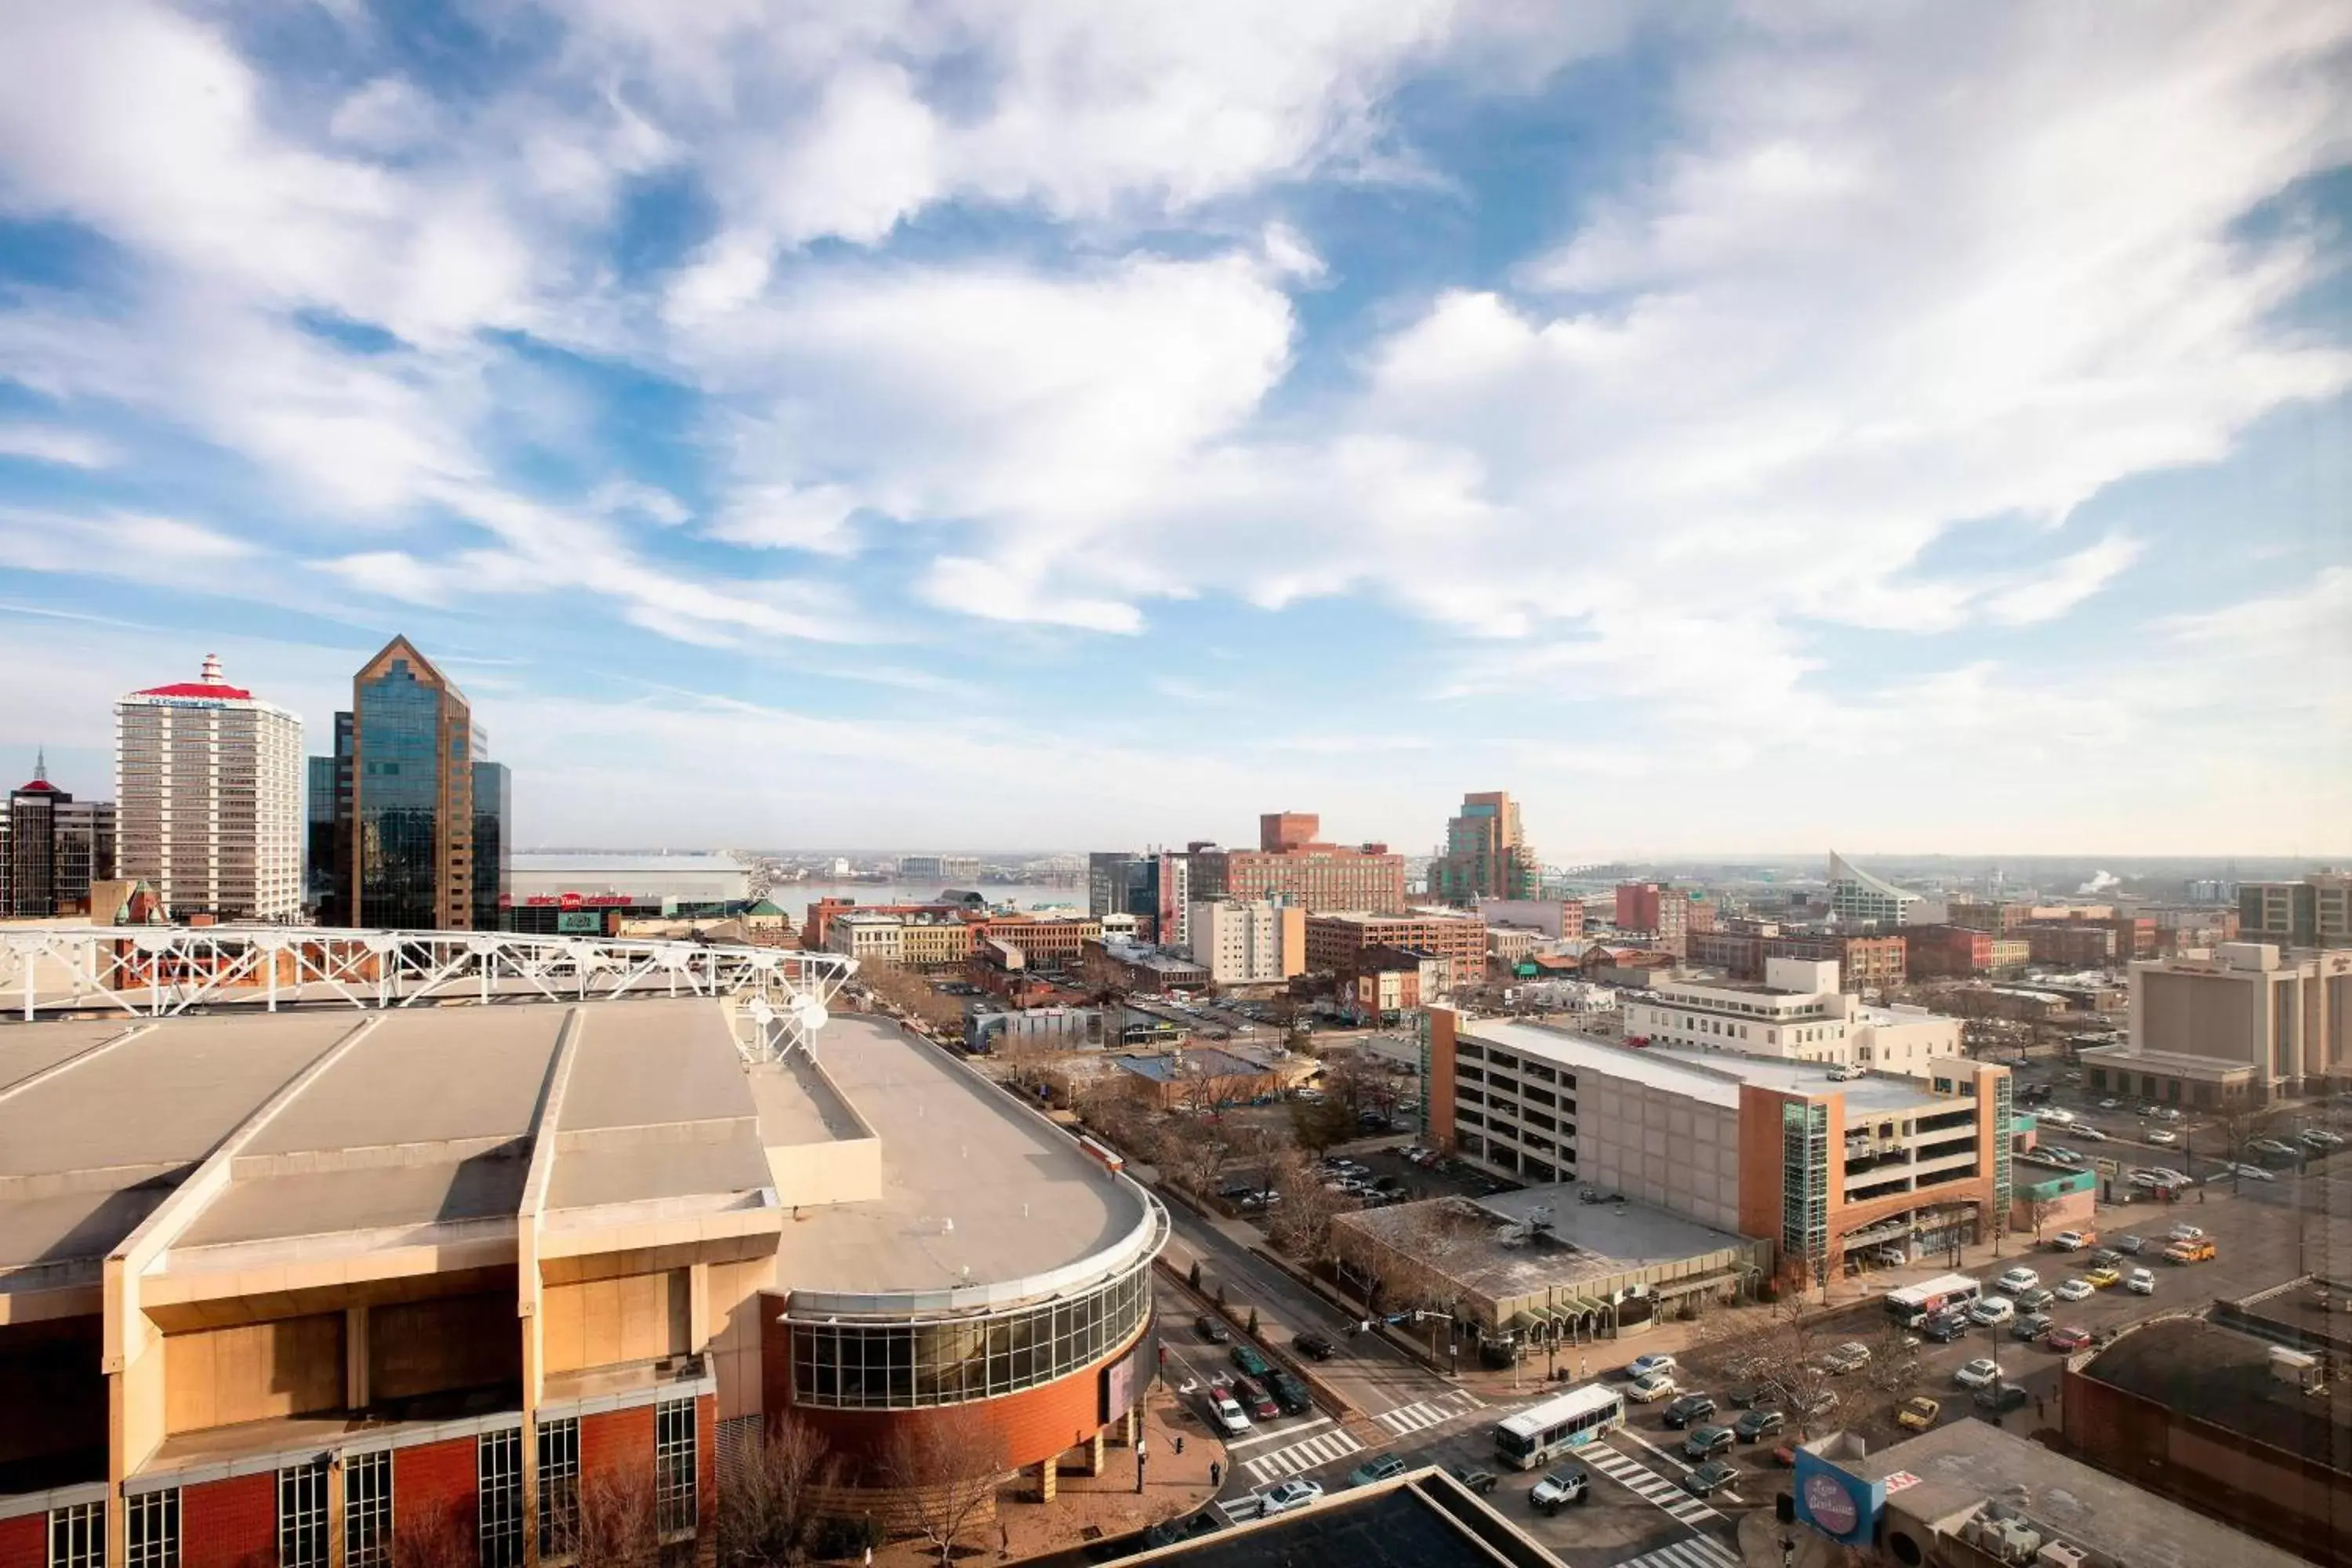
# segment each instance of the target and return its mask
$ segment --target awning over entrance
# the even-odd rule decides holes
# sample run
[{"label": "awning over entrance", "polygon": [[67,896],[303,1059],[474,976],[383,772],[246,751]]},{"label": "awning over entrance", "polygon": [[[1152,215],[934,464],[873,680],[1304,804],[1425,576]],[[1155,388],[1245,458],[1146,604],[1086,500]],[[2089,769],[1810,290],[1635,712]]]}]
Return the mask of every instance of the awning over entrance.
[{"label": "awning over entrance", "polygon": [[1674,1300],[1705,1291],[1717,1291],[1727,1284],[1737,1283],[1741,1277],[1737,1270],[1720,1270],[1711,1274],[1654,1285],[1651,1293],[1660,1299]]}]

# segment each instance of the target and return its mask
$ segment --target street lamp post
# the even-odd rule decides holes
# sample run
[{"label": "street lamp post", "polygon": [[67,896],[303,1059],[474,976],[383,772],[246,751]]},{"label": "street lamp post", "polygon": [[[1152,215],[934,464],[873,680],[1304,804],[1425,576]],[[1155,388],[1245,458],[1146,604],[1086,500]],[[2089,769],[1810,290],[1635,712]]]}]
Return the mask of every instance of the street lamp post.
[{"label": "street lamp post", "polygon": [[1137,1465],[1135,1490],[1137,1495],[1141,1495],[1145,1488],[1145,1475],[1148,1444],[1145,1436],[1139,1432],[1135,1447]]}]

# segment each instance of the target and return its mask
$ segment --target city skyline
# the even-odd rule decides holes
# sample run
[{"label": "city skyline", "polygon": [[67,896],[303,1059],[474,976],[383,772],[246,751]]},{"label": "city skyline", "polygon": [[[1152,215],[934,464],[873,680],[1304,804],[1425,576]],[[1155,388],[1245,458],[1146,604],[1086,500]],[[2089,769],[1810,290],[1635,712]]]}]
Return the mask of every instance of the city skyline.
[{"label": "city skyline", "polygon": [[1282,32],[1205,15],[1166,28],[959,6],[856,28],[632,5],[533,12],[496,38],[467,7],[240,18],[121,0],[11,18],[24,88],[0,105],[0,748],[104,795],[113,700],[214,653],[325,751],[350,669],[404,634],[499,720],[522,846],[893,842],[1086,849],[1211,837],[1244,846],[1262,810],[1319,811],[1332,837],[1426,853],[1465,791],[1509,790],[1549,863],[1701,854],[1733,847],[2342,858],[2352,720],[2345,143],[2335,129],[2352,18],[2324,4],[2133,12],[2084,37],[2037,7],[1795,17],[1332,5]]}]

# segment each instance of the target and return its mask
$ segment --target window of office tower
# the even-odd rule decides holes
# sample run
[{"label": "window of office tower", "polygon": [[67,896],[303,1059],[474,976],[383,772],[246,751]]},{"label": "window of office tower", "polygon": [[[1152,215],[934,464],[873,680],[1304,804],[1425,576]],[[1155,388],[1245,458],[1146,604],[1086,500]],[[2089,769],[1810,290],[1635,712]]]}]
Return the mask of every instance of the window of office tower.
[{"label": "window of office tower", "polygon": [[357,693],[362,924],[394,929],[430,929],[436,925],[437,858],[436,843],[441,806],[440,692],[420,679],[407,659],[399,658],[376,679],[362,683]]}]

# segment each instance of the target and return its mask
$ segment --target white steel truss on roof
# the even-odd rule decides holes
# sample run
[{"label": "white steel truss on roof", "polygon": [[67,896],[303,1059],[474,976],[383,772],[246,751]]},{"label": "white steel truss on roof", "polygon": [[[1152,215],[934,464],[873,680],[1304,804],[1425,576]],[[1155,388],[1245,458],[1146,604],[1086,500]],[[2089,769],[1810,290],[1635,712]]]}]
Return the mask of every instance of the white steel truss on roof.
[{"label": "white steel truss on roof", "polygon": [[807,1043],[826,1020],[825,1005],[858,966],[845,955],[758,947],[482,931],[411,931],[289,927],[43,927],[0,931],[0,990],[28,1022],[41,1014],[112,1008],[137,1017],[166,1017],[215,1008],[328,1005],[380,1008],[538,1000],[562,1002],[609,1000],[633,995],[698,995],[733,1001],[738,1044],[747,1056],[772,1059]]}]

